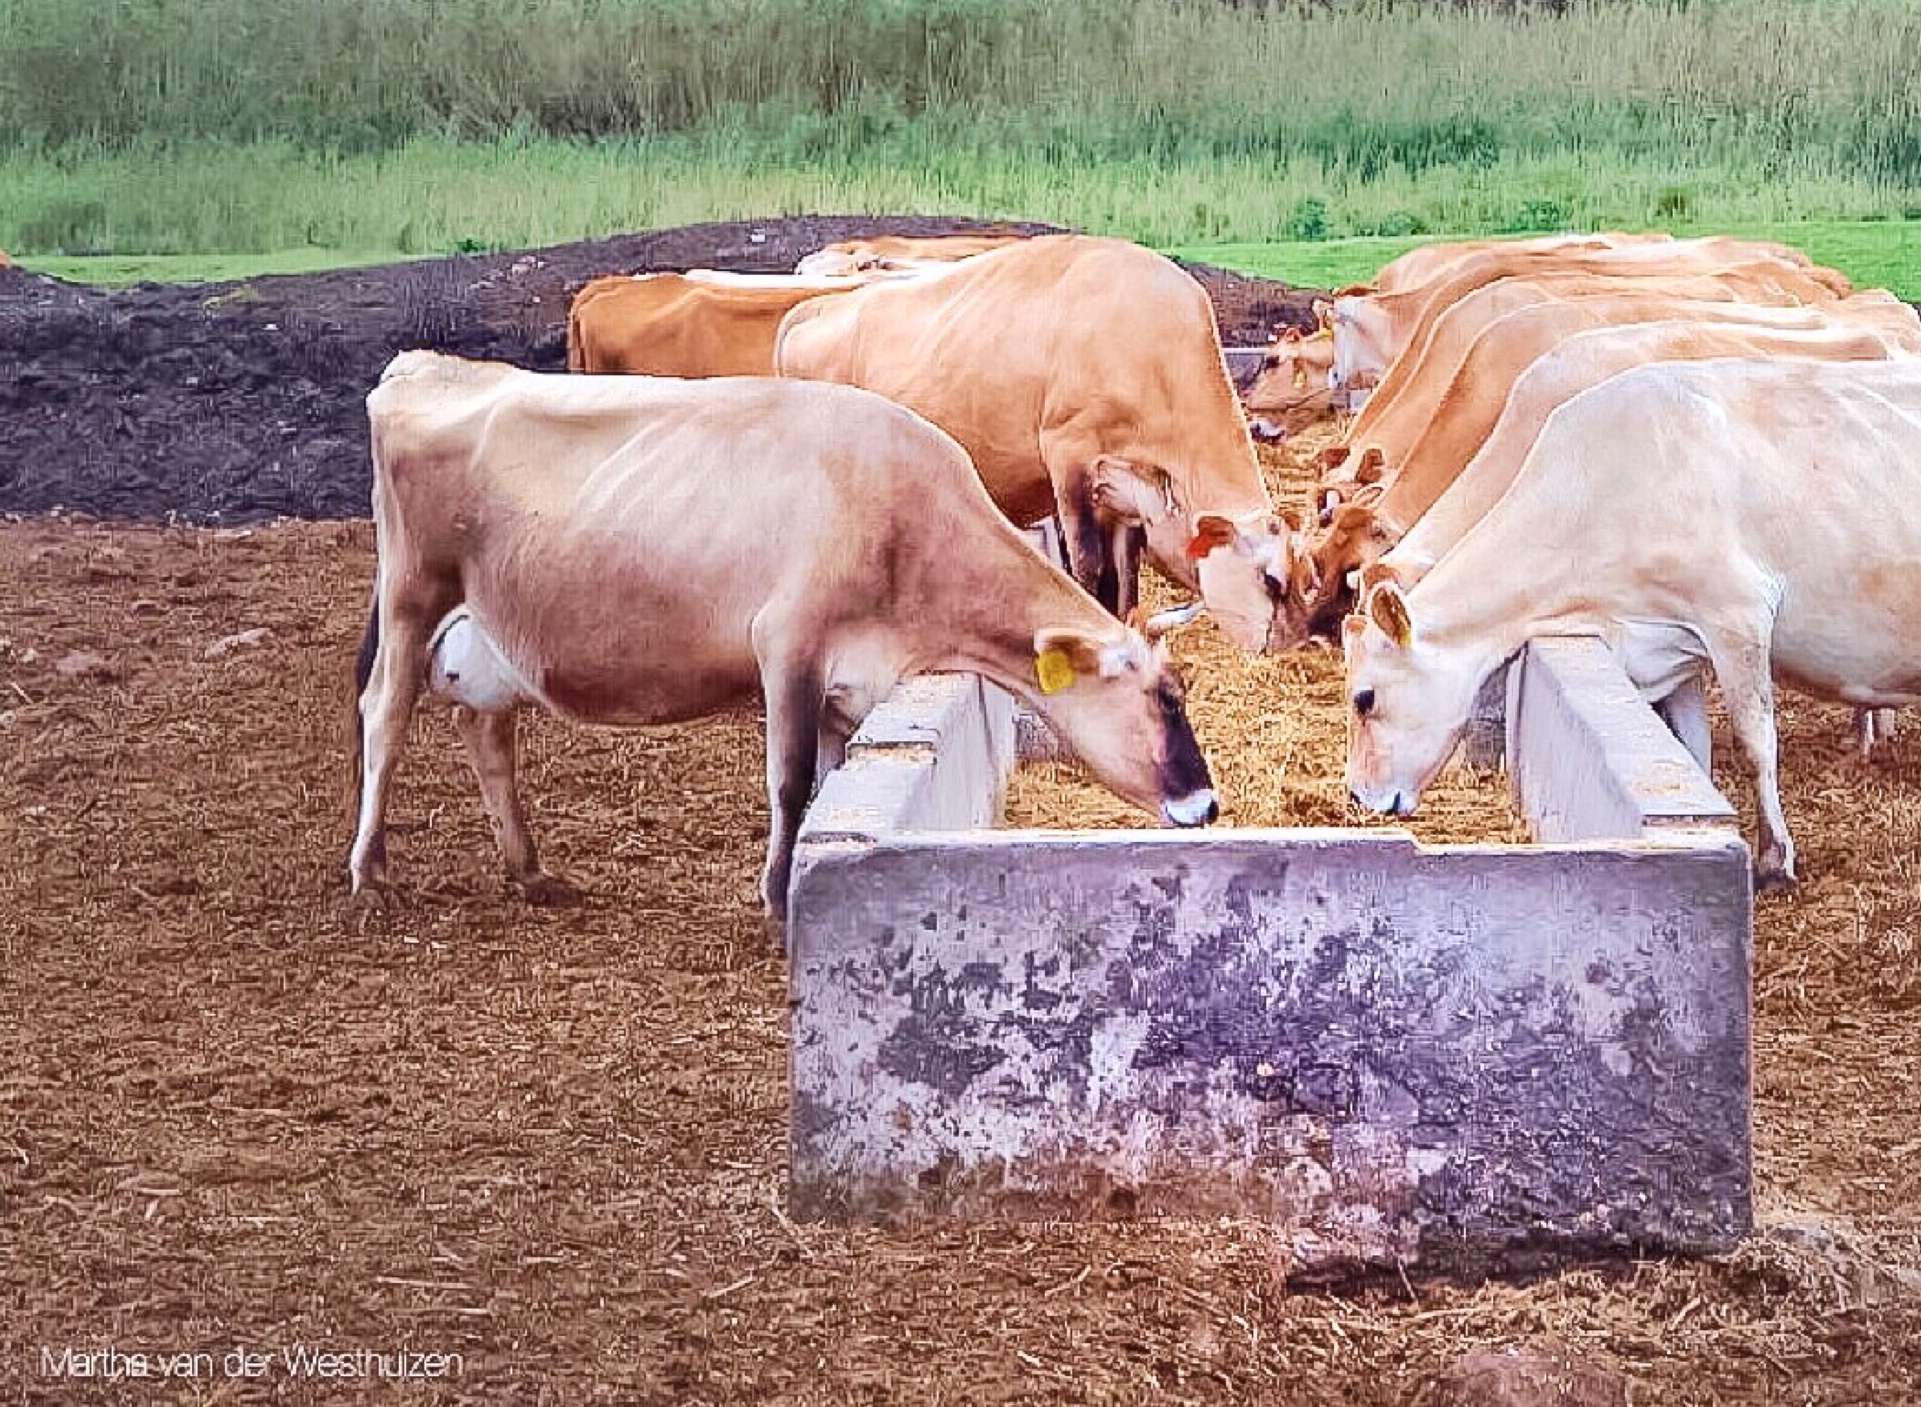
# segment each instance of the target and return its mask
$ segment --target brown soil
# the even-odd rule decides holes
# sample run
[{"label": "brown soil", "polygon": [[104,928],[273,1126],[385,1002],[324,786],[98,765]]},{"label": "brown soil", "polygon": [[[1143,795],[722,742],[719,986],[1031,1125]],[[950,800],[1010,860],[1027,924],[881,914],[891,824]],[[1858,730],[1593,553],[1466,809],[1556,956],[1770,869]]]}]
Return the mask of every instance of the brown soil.
[{"label": "brown soil", "polygon": [[[895,1235],[791,1225],[782,1213],[785,974],[753,896],[765,825],[758,726],[750,719],[623,735],[536,721],[529,729],[528,792],[549,857],[588,891],[579,910],[534,910],[502,892],[477,799],[441,714],[425,713],[399,783],[393,907],[368,917],[345,901],[346,680],[373,558],[366,524],[287,525],[249,533],[38,522],[0,531],[0,905],[0,1397],[33,1403],[398,1401],[400,1391],[271,1378],[182,1392],[142,1383],[92,1388],[42,1377],[41,1348],[411,1347],[463,1353],[463,1373],[406,1400],[483,1403],[1410,1403],[1470,1347],[1548,1337],[1624,1367],[1637,1403],[1906,1403],[1921,1399],[1921,973],[1913,938],[1921,929],[1921,734],[1901,737],[1864,771],[1847,756],[1847,710],[1789,702],[1784,719],[1785,787],[1808,876],[1799,895],[1762,903],[1757,944],[1757,1156],[1763,1234],[1726,1260],[1577,1269],[1527,1286],[1380,1286],[1343,1295],[1288,1288],[1258,1224],[1030,1226]],[[264,625],[266,644],[206,660],[215,640]],[[67,677],[56,666],[77,650],[105,661]]]},{"label": "brown soil", "polygon": [[[0,512],[82,511],[100,517],[239,522],[273,517],[340,518],[366,515],[370,480],[363,398],[395,351],[423,346],[555,372],[564,368],[565,314],[574,290],[599,273],[698,267],[778,273],[824,243],[864,234],[932,235],[987,227],[1037,233],[1052,227],[937,218],[844,216],[710,224],[511,254],[452,258],[214,285],[101,289],[0,267]],[[1214,296],[1228,343],[1264,342],[1278,322],[1312,326],[1311,291],[1198,266],[1193,271]]]}]

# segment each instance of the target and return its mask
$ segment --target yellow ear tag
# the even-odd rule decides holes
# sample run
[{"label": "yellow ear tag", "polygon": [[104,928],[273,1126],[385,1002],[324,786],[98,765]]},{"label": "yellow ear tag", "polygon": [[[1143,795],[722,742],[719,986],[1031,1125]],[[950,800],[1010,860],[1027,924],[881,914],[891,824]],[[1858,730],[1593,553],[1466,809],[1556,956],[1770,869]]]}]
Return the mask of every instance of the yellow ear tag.
[{"label": "yellow ear tag", "polygon": [[1293,378],[1293,385],[1296,390],[1304,390],[1307,385],[1307,375],[1304,368],[1296,367]]},{"label": "yellow ear tag", "polygon": [[1045,695],[1057,694],[1070,687],[1075,682],[1075,671],[1067,654],[1059,649],[1050,649],[1036,655],[1036,672],[1041,692]]}]

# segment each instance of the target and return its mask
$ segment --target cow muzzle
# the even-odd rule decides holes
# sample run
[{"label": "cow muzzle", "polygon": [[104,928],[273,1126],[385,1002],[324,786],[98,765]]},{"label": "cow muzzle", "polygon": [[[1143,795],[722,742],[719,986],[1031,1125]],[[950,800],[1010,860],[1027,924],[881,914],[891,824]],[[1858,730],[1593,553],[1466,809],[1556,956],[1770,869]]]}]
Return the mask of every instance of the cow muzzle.
[{"label": "cow muzzle", "polygon": [[1192,828],[1208,825],[1218,817],[1220,808],[1215,794],[1211,788],[1204,788],[1180,798],[1163,800],[1160,813],[1167,824],[1182,828]]}]

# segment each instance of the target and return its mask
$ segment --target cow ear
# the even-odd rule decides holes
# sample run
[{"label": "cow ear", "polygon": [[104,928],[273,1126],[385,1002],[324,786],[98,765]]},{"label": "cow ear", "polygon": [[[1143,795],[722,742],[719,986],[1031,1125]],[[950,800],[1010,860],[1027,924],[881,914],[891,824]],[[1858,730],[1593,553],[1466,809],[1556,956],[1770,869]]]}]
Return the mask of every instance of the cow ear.
[{"label": "cow ear", "polygon": [[1238,527],[1229,519],[1217,514],[1201,514],[1196,520],[1195,531],[1186,548],[1186,556],[1190,562],[1199,562],[1219,547],[1232,544],[1238,539]]},{"label": "cow ear", "polygon": [[1114,456],[1101,456],[1092,465],[1090,494],[1096,507],[1130,524],[1137,525],[1159,521],[1177,511],[1169,477],[1158,469],[1141,468]]},{"label": "cow ear", "polygon": [[1353,472],[1354,479],[1361,484],[1372,484],[1380,481],[1385,475],[1385,453],[1377,446],[1369,446],[1363,453]]},{"label": "cow ear", "polygon": [[1402,585],[1396,568],[1382,558],[1363,566],[1359,574],[1358,588],[1364,597],[1377,588],[1391,583],[1398,587]]},{"label": "cow ear", "polygon": [[1371,525],[1375,516],[1372,504],[1363,501],[1358,497],[1342,504],[1334,510],[1331,516],[1330,529],[1336,533],[1351,533],[1365,529]]},{"label": "cow ear", "polygon": [[1071,686],[1078,678],[1100,673],[1104,642],[1086,632],[1070,627],[1049,627],[1038,630],[1034,636],[1035,668],[1038,683],[1042,694],[1058,693]]},{"label": "cow ear", "polygon": [[1315,464],[1322,473],[1329,472],[1343,464],[1351,454],[1351,447],[1346,445],[1335,445],[1325,449],[1317,456]]},{"label": "cow ear", "polygon": [[1302,531],[1303,523],[1299,511],[1291,505],[1281,505],[1270,517],[1270,528],[1278,537],[1283,531],[1295,533]]},{"label": "cow ear", "polygon": [[1376,481],[1364,484],[1353,496],[1350,501],[1353,505],[1370,508],[1374,508],[1384,499],[1387,489],[1386,484]]},{"label": "cow ear", "polygon": [[1363,284],[1348,286],[1336,291],[1334,295],[1335,299],[1354,297],[1367,297],[1372,296],[1378,292],[1375,286]]},{"label": "cow ear", "polygon": [[1369,618],[1397,645],[1405,649],[1412,643],[1413,626],[1405,598],[1397,584],[1389,582],[1381,585],[1368,596],[1366,608]]}]

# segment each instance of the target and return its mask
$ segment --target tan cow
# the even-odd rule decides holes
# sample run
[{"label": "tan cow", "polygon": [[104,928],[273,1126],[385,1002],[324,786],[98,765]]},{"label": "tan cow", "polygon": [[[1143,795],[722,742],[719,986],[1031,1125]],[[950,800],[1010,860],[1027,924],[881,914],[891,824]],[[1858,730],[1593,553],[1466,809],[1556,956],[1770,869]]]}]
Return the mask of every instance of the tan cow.
[{"label": "tan cow", "polygon": [[1331,319],[1332,302],[1317,301],[1314,306],[1322,324],[1310,334],[1292,326],[1281,330],[1264,350],[1258,371],[1240,394],[1252,436],[1263,442],[1279,442],[1346,407],[1345,398],[1337,398],[1329,382],[1334,356]]},{"label": "tan cow", "polygon": [[1482,250],[1451,267],[1442,278],[1401,292],[1371,296],[1337,296],[1333,304],[1335,359],[1329,383],[1338,392],[1377,385],[1391,363],[1411,343],[1427,322],[1470,292],[1502,277],[1541,272],[1672,276],[1719,272],[1735,264],[1776,266],[1778,287],[1802,302],[1814,303],[1845,296],[1853,290],[1845,277],[1832,270],[1811,266],[1805,255],[1784,246],[1719,236],[1569,254],[1550,250],[1508,252],[1497,249]]},{"label": "tan cow", "polygon": [[1347,785],[1363,806],[1406,815],[1459,740],[1481,683],[1530,638],[1545,633],[1597,632],[1613,642],[1631,679],[1651,699],[1665,696],[1706,666],[1718,682],[1736,741],[1753,769],[1761,819],[1756,878],[1765,888],[1794,882],[1794,849],[1778,795],[1773,680],[1867,708],[1921,702],[1921,657],[1913,643],[1921,610],[1921,362],[1907,357],[1875,363],[1719,360],[1638,367],[1584,392],[1552,412],[1507,493],[1410,589],[1381,581],[1344,628],[1350,703]]},{"label": "tan cow", "polygon": [[[1437,308],[1409,337],[1408,350],[1392,359],[1378,385],[1336,383],[1332,301],[1314,305],[1321,318],[1320,330],[1307,336],[1293,329],[1282,330],[1266,349],[1259,372],[1241,394],[1255,439],[1276,442],[1342,410],[1359,410],[1360,417],[1349,433],[1350,440],[1367,427],[1370,411],[1378,411],[1383,397],[1391,400],[1401,384],[1425,359],[1424,346],[1444,308]],[[1557,272],[1556,259],[1640,245],[1672,242],[1668,236],[1605,233],[1591,236],[1557,236],[1534,240],[1493,240],[1427,246],[1402,256],[1384,269],[1374,285],[1342,290],[1336,298],[1368,298],[1443,283],[1457,267],[1485,252],[1541,256],[1541,265],[1489,284],[1511,298],[1548,296],[1548,279],[1587,280],[1596,275]],[[1731,265],[1729,275],[1752,273],[1741,280],[1747,296],[1781,302],[1801,300],[1777,293],[1777,285],[1760,274],[1779,271],[1779,261],[1771,258],[1757,270]],[[1718,294],[1705,289],[1681,296],[1740,296],[1731,288]]]},{"label": "tan cow", "polygon": [[[1394,484],[1395,521],[1405,527],[1426,508],[1479,447],[1491,429],[1516,378],[1528,365],[1566,338],[1587,330],[1648,322],[1686,321],[1729,324],[1784,331],[1810,331],[1841,326],[1885,333],[1901,350],[1921,351],[1921,323],[1906,305],[1856,297],[1831,303],[1822,308],[1767,306],[1746,302],[1678,298],[1650,286],[1660,281],[1611,281],[1621,290],[1522,306],[1487,323],[1463,346],[1458,338],[1437,336],[1431,341],[1431,364],[1367,427],[1358,422],[1349,442],[1362,463],[1372,450],[1384,467],[1379,477]],[[1466,299],[1440,321],[1445,324],[1499,284]],[[1325,487],[1339,489],[1338,474]]]},{"label": "tan cow", "polygon": [[972,257],[934,281],[873,285],[847,296],[801,305],[783,323],[775,356],[780,374],[859,385],[904,404],[953,434],[969,452],[995,502],[1015,523],[1032,523],[1058,511],[1075,577],[1119,615],[1132,606],[1140,545],[1174,581],[1200,590],[1226,633],[1246,650],[1266,647],[1294,564],[1292,526],[1274,514],[1224,360],[1211,304],[1200,285],[1171,261],[1128,242],[1079,236],[1045,236]]},{"label": "tan cow", "polygon": [[1726,358],[1797,358],[1813,361],[1876,361],[1921,350],[1921,324],[1898,336],[1829,318],[1810,328],[1713,320],[1740,305],[1668,304],[1676,318],[1625,325],[1607,320],[1614,310],[1585,309],[1584,304],[1611,300],[1579,300],[1565,309],[1588,316],[1550,321],[1542,308],[1512,315],[1487,331],[1448,403],[1398,474],[1391,466],[1374,489],[1335,509],[1326,530],[1310,547],[1323,595],[1307,611],[1316,633],[1329,633],[1353,602],[1353,575],[1379,558],[1394,564],[1394,577],[1410,584],[1482,518],[1514,479],[1549,415],[1576,395],[1638,365]]},{"label": "tan cow", "polygon": [[905,676],[969,670],[995,682],[1035,708],[1108,787],[1175,824],[1203,824],[1217,812],[1208,771],[1184,714],[1180,682],[1162,650],[1104,613],[997,512],[955,441],[902,408],[856,389],[748,377],[712,380],[544,375],[418,351],[396,357],[369,398],[379,559],[374,608],[361,654],[362,793],[349,870],[355,891],[383,881],[386,793],[421,690],[449,696],[511,879],[541,899],[563,888],[541,870],[515,788],[514,711],[529,704],[584,722],[624,725],[674,723],[765,700],[771,827],[763,889],[770,909],[783,913],[793,841],[812,786],[863,715]]},{"label": "tan cow", "polygon": [[877,269],[913,268],[925,263],[954,262],[1022,241],[1026,236],[1010,234],[925,237],[878,236],[832,243],[798,261],[795,272],[804,275],[843,275]]},{"label": "tan cow", "polygon": [[1375,292],[1394,292],[1429,282],[1462,261],[1486,250],[1568,253],[1627,247],[1633,245],[1672,242],[1672,236],[1661,232],[1634,234],[1614,230],[1592,233],[1568,233],[1519,238],[1507,237],[1468,241],[1431,243],[1411,250],[1385,265],[1372,281]]},{"label": "tan cow", "polygon": [[781,318],[801,302],[861,286],[859,278],[803,278],[781,275],[719,275],[712,271],[605,276],[586,283],[572,301],[568,322],[567,363],[569,371],[695,377],[772,374],[774,341]]},{"label": "tan cow", "polygon": [[[1778,326],[1816,327],[1819,316],[1809,311],[1782,314],[1765,309],[1806,309],[1798,293],[1781,288],[1777,265],[1736,264],[1716,273],[1676,277],[1595,275],[1567,271],[1505,277],[1475,289],[1431,317],[1403,353],[1397,357],[1357,415],[1346,436],[1346,454],[1329,456],[1330,463],[1354,459],[1373,447],[1390,463],[1398,466],[1439,410],[1440,400],[1487,329],[1526,308],[1619,297],[1723,304],[1730,319],[1754,319]],[[1329,474],[1330,484],[1350,476]]]}]

